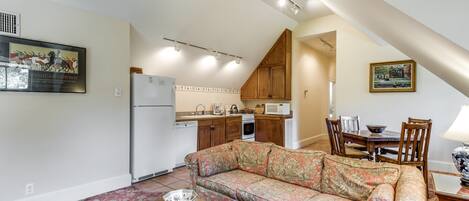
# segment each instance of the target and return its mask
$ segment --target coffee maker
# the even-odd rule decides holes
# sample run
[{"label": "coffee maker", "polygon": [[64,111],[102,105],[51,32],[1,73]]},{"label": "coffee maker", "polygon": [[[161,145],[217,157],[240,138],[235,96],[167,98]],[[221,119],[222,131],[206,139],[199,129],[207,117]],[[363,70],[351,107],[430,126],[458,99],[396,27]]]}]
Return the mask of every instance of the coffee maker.
[{"label": "coffee maker", "polygon": [[223,115],[224,111],[223,105],[219,103],[216,103],[212,105],[213,114],[216,115]]}]

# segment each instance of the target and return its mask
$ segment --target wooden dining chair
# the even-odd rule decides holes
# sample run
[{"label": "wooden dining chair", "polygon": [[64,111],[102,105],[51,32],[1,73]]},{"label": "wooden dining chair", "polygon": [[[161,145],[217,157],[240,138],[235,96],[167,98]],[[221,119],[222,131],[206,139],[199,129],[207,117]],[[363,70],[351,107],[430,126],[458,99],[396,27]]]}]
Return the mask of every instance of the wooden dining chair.
[{"label": "wooden dining chair", "polygon": [[400,141],[397,155],[379,155],[376,157],[377,161],[393,163],[401,165],[409,165],[418,167],[423,173],[426,183],[428,178],[428,154],[429,144],[431,133],[432,123],[409,123],[403,122],[402,125]]},{"label": "wooden dining chair", "polygon": [[[407,123],[412,124],[425,124],[432,123],[432,119],[421,119],[409,117]],[[381,150],[381,154],[398,154],[398,152],[397,148],[382,148]]]},{"label": "wooden dining chair", "polygon": [[360,120],[359,116],[339,116],[339,119],[341,123],[342,129],[342,130],[347,131],[359,131],[360,129]]},{"label": "wooden dining chair", "polygon": [[408,123],[415,123],[413,124],[418,123],[432,123],[432,119],[421,119],[413,118],[409,117],[408,119]]},{"label": "wooden dining chair", "polygon": [[332,155],[336,155],[353,158],[364,159],[371,159],[370,155],[368,153],[355,149],[345,146],[340,120],[330,120],[326,117],[326,123],[328,131],[331,149],[331,153]]},{"label": "wooden dining chair", "polygon": [[[339,121],[341,122],[342,130],[345,131],[360,131],[360,117],[358,116],[339,116]],[[345,146],[356,149],[362,151],[366,151],[367,149],[367,147],[359,144],[353,143],[345,143]]]}]

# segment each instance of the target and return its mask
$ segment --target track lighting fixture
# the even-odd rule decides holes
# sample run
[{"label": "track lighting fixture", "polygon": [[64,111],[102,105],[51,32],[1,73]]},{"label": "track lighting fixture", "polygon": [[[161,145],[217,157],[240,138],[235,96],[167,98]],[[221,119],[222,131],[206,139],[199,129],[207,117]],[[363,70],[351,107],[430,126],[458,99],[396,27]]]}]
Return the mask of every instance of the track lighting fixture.
[{"label": "track lighting fixture", "polygon": [[183,45],[207,51],[209,55],[211,55],[218,60],[222,58],[220,57],[223,55],[229,57],[235,58],[235,62],[238,64],[240,64],[243,57],[232,54],[227,53],[220,51],[215,50],[197,45],[185,42],[163,37],[163,40],[169,41],[173,43],[174,50],[177,52],[181,51],[181,46]]},{"label": "track lighting fixture", "polygon": [[294,13],[292,14],[297,15],[302,8],[300,5],[293,0],[278,0],[277,4],[278,4],[279,7],[285,7],[287,4],[288,3],[291,5],[290,10]]}]

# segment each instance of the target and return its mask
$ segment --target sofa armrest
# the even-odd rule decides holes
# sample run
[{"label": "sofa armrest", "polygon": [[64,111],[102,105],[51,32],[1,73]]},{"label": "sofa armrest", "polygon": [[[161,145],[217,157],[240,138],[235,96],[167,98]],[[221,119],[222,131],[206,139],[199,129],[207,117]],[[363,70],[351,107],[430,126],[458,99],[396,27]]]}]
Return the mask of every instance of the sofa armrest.
[{"label": "sofa armrest", "polygon": [[367,201],[394,201],[394,194],[395,194],[393,186],[390,184],[380,184],[373,190],[370,196]]},{"label": "sofa armrest", "polygon": [[203,150],[193,153],[189,154],[185,157],[185,161],[186,167],[190,169],[190,174],[193,186],[195,187],[195,183],[196,179],[199,175],[198,158],[202,155],[212,153],[223,152],[232,150],[232,143],[225,143],[227,144],[220,145]]},{"label": "sofa armrest", "polygon": [[398,181],[396,188],[396,197],[395,201],[427,201],[427,187],[423,175],[421,171],[414,167],[408,166],[401,166],[401,175]]}]

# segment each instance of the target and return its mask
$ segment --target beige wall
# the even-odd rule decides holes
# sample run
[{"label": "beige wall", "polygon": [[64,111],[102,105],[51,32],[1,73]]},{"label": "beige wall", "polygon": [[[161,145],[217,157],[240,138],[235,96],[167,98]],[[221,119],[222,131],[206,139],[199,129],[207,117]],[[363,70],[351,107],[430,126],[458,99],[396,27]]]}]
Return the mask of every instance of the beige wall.
[{"label": "beige wall", "polygon": [[[29,93],[0,92],[0,200],[7,201],[25,198],[25,184],[34,183],[34,196],[44,194],[44,197],[34,197],[38,200],[79,200],[96,193],[100,193],[122,187],[130,184],[129,163],[129,109],[129,76],[128,69],[130,65],[129,50],[129,23],[70,8],[46,1],[14,0],[0,0],[1,9],[21,13],[21,37],[82,47],[87,48],[87,94]],[[123,94],[120,98],[113,95],[114,88],[123,88]]]},{"label": "beige wall", "polygon": [[240,94],[224,93],[211,93],[203,92],[181,91],[176,91],[176,112],[184,112],[195,111],[197,104],[201,104],[205,105],[207,110],[212,110],[211,105],[215,103],[221,103],[225,105],[229,108],[233,104],[237,104],[239,109],[245,108],[240,99]]},{"label": "beige wall", "polygon": [[[294,114],[293,121],[293,134],[292,139],[293,143],[293,147],[299,147],[309,144],[314,138],[326,133],[324,121],[328,114],[328,108],[329,92],[328,88],[329,78],[331,63],[333,63],[334,58],[330,58],[299,41],[296,34],[294,34],[293,45],[293,60],[292,83],[292,109]],[[305,90],[308,91],[305,96]]]},{"label": "beige wall", "polygon": [[389,130],[399,131],[401,123],[409,117],[430,118],[434,121],[429,153],[430,168],[445,171],[451,171],[453,167],[451,160],[451,152],[459,144],[443,139],[441,136],[454,120],[462,105],[469,103],[469,99],[419,64],[417,70],[417,93],[368,93],[369,77],[369,63],[377,62],[410,59],[408,57],[390,45],[380,45],[376,43],[363,33],[357,30],[341,18],[333,15],[302,23],[295,31],[297,35],[301,37],[333,31],[337,31],[336,97],[337,113],[341,115],[360,115],[363,126],[367,124],[382,124],[387,125]]}]

